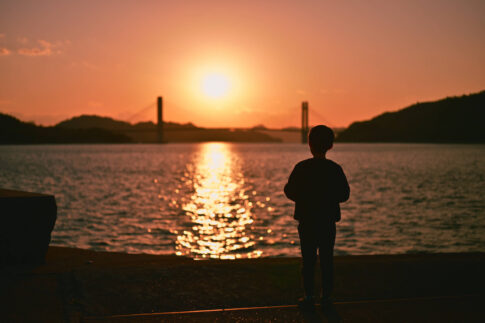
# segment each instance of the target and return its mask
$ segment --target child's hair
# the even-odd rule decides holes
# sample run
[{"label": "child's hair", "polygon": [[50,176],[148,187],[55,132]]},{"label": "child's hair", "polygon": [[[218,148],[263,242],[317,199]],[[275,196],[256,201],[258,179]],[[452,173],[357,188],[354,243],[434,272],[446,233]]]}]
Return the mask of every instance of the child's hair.
[{"label": "child's hair", "polygon": [[324,152],[328,150],[332,147],[335,137],[332,129],[324,125],[317,125],[310,130],[309,135],[309,143],[316,151],[320,152]]}]

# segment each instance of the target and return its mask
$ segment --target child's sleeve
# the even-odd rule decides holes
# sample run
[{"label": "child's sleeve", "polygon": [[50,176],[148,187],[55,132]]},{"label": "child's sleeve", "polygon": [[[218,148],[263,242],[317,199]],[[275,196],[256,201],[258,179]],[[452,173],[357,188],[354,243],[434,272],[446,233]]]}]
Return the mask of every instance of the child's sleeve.
[{"label": "child's sleeve", "polygon": [[338,191],[337,189],[338,194],[337,199],[339,203],[340,203],[344,202],[348,200],[350,195],[350,188],[346,177],[344,173],[342,168],[338,165],[338,176],[337,181]]},{"label": "child's sleeve", "polygon": [[298,165],[296,165],[290,175],[287,183],[284,188],[284,192],[287,197],[291,200],[296,202],[298,195],[299,188],[298,181],[299,176],[298,175],[299,171],[298,170]]}]

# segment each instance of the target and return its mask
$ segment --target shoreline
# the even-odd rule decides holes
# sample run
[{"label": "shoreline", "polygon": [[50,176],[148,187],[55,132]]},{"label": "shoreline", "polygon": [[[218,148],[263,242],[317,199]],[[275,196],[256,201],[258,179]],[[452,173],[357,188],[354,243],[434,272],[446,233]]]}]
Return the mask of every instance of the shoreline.
[{"label": "shoreline", "polygon": [[[185,256],[161,254],[137,253],[130,253],[115,251],[102,251],[82,248],[50,245],[47,253],[45,266],[50,264],[56,266],[60,264],[60,261],[67,261],[73,265],[80,265],[82,261],[96,260],[101,264],[112,265],[135,262],[137,261],[148,262],[155,262],[175,264],[215,262],[237,262],[246,263],[300,261],[302,256],[272,256],[253,258],[225,259],[214,258],[196,259]],[[349,262],[367,260],[382,262],[391,261],[414,261],[423,260],[424,257],[428,258],[427,261],[440,258],[455,259],[459,259],[473,257],[485,257],[485,252],[473,252],[449,252],[427,253],[419,252],[415,253],[395,254],[376,254],[354,255],[334,255],[334,260],[340,262]]]},{"label": "shoreline", "polygon": [[[71,146],[94,145],[148,145],[161,146],[169,144],[194,144],[217,143],[240,144],[254,144],[259,145],[270,144],[283,145],[287,144],[302,145],[308,145],[297,141],[233,141],[211,140],[205,141],[176,141],[159,143],[151,142],[71,142],[61,143],[57,142],[45,143],[0,143],[0,147],[2,146],[6,147],[13,146]],[[468,142],[452,141],[448,142],[408,141],[410,142],[402,141],[342,141],[336,140],[334,144],[353,144],[376,145],[390,145],[394,144],[401,145],[467,145],[465,146],[474,145],[481,146],[485,145],[485,142]]]}]

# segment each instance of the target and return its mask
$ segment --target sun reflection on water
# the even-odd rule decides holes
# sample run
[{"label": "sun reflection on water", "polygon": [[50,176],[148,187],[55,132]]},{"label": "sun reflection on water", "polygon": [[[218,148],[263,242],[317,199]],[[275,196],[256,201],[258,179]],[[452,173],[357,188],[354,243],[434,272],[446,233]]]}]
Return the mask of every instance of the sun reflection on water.
[{"label": "sun reflection on water", "polygon": [[251,215],[252,204],[244,189],[244,178],[240,172],[237,162],[233,157],[228,145],[221,143],[209,143],[201,146],[201,153],[196,161],[193,177],[193,193],[189,200],[181,206],[185,213],[190,218],[191,228],[178,233],[176,244],[176,255],[187,255],[196,259],[211,258],[229,259],[258,257],[262,255],[262,250],[255,250],[255,241],[247,229],[254,221]]}]

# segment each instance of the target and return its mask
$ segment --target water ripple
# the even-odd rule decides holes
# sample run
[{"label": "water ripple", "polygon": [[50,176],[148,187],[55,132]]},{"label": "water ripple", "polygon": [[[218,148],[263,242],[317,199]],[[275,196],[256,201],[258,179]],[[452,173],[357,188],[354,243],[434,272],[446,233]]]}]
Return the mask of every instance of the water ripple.
[{"label": "water ripple", "polygon": [[[309,157],[307,146],[297,144],[241,144],[210,143],[204,144],[130,145],[66,145],[0,146],[0,187],[55,194],[58,206],[58,218],[51,242],[56,245],[135,253],[168,254],[181,254],[199,258],[210,257],[229,258],[269,256],[299,256],[299,248],[295,222],[292,218],[293,203],[285,198],[282,189],[295,162]],[[342,220],[338,225],[336,254],[389,254],[396,253],[485,251],[485,150],[483,145],[379,144],[337,144],[328,156],[343,166],[351,186],[351,199],[342,206]]]}]

